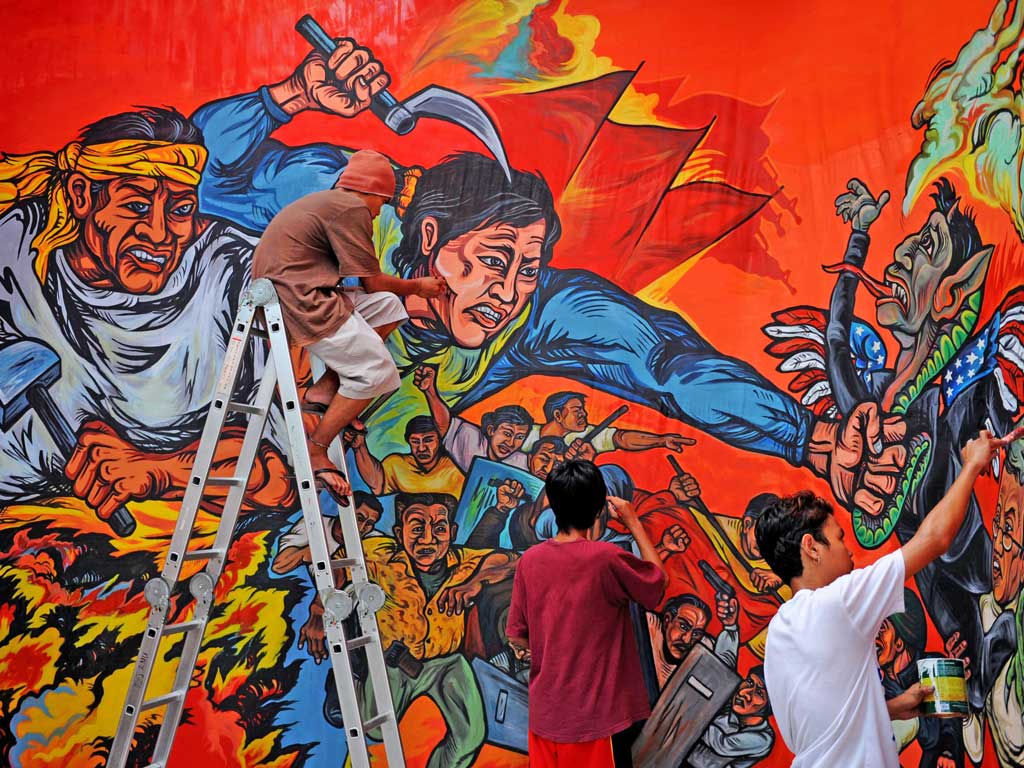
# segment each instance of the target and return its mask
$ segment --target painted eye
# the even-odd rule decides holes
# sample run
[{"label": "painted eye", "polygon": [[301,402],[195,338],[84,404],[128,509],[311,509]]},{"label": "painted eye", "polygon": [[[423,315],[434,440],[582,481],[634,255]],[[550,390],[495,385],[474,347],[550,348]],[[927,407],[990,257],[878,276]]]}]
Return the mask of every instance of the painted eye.
[{"label": "painted eye", "polygon": [[520,275],[521,273],[524,277],[531,278],[536,277],[540,270],[536,267],[525,267],[520,270]]},{"label": "painted eye", "polygon": [[933,255],[934,249],[934,242],[930,230],[926,230],[923,234],[920,242],[922,247],[928,255],[929,257]]},{"label": "painted eye", "polygon": [[195,210],[195,205],[192,201],[175,207],[172,211],[173,215],[182,217],[190,215]]},{"label": "painted eye", "polygon": [[480,257],[480,262],[487,266],[498,269],[502,268],[504,266],[504,262],[498,257],[484,255]]},{"label": "painted eye", "polygon": [[151,205],[147,203],[137,201],[128,203],[124,206],[133,212],[141,214],[148,213],[151,209]]}]

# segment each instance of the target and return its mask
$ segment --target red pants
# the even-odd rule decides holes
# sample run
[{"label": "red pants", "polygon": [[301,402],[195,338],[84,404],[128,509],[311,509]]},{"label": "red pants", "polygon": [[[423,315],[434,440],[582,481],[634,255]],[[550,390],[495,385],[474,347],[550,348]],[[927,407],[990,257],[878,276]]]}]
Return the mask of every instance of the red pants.
[{"label": "red pants", "polygon": [[587,742],[571,743],[561,743],[552,741],[536,735],[531,731],[528,736],[529,764],[531,768],[614,768],[613,752],[610,737]]}]

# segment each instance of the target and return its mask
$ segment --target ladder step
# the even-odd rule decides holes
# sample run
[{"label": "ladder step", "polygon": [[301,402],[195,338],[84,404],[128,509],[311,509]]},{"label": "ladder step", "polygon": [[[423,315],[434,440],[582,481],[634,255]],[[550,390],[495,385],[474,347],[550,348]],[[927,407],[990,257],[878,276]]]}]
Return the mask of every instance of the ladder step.
[{"label": "ladder step", "polygon": [[140,706],[140,711],[152,709],[167,705],[184,698],[185,691],[173,691],[169,693],[143,702]]},{"label": "ladder step", "polygon": [[244,413],[259,416],[263,416],[266,412],[265,410],[248,404],[234,401],[230,401],[228,405],[228,411]]},{"label": "ladder step", "polygon": [[233,477],[209,477],[207,480],[207,485],[212,486],[240,486],[244,487],[247,483],[247,478]]},{"label": "ladder step", "polygon": [[161,634],[167,636],[175,634],[185,633],[203,628],[203,622],[196,620],[176,624],[168,625],[163,628]]},{"label": "ladder step", "polygon": [[368,635],[363,635],[346,642],[346,646],[349,651],[362,647],[372,644],[373,637]]},{"label": "ladder step", "polygon": [[381,713],[375,717],[363,722],[364,730],[372,730],[392,720],[393,718],[393,713],[389,712]]},{"label": "ladder step", "polygon": [[165,764],[161,762],[159,763],[153,763],[149,764],[144,768],[166,768]]},{"label": "ladder step", "polygon": [[359,560],[354,558],[341,558],[337,559],[331,560],[331,565],[332,569],[352,568],[359,564]]},{"label": "ladder step", "polygon": [[210,560],[219,557],[223,557],[226,553],[224,549],[212,548],[207,549],[198,549],[185,552],[182,557],[183,561],[196,560]]}]

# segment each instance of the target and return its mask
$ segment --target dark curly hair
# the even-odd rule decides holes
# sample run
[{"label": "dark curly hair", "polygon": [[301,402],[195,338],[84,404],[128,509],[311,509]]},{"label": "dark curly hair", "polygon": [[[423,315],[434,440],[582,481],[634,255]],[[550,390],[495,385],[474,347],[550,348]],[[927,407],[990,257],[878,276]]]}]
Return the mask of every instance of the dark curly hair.
[{"label": "dark curly hair", "polygon": [[756,523],[755,535],[759,551],[773,571],[787,584],[802,574],[801,541],[804,535],[809,533],[817,541],[828,546],[828,541],[822,530],[823,523],[834,511],[829,503],[809,490],[805,490],[789,496],[780,498],[766,507]]},{"label": "dark curly hair", "polygon": [[[398,275],[408,278],[428,275],[430,260],[437,251],[449,242],[481,227],[502,223],[517,227],[525,226],[539,220],[544,220],[545,233],[541,256],[543,265],[549,261],[553,247],[561,235],[561,225],[554,206],[551,190],[540,175],[512,169],[510,182],[500,165],[493,159],[476,153],[461,153],[447,158],[436,166],[425,169],[416,184],[415,191],[402,216],[402,239],[392,258]],[[429,258],[422,253],[422,223],[429,216],[437,221],[437,244]]]}]

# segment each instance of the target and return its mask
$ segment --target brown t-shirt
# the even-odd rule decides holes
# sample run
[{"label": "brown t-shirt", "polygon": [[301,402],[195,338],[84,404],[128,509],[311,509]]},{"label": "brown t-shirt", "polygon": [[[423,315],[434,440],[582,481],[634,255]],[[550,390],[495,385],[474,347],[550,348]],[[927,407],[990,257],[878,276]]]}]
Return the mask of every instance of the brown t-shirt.
[{"label": "brown t-shirt", "polygon": [[372,219],[368,206],[356,195],[344,189],[332,189],[307,195],[285,207],[270,222],[256,247],[253,259],[253,278],[266,277],[275,284],[291,342],[306,345],[330,336],[347,320],[353,309],[352,301],[337,287],[342,278],[373,276],[381,272],[372,241]]}]

